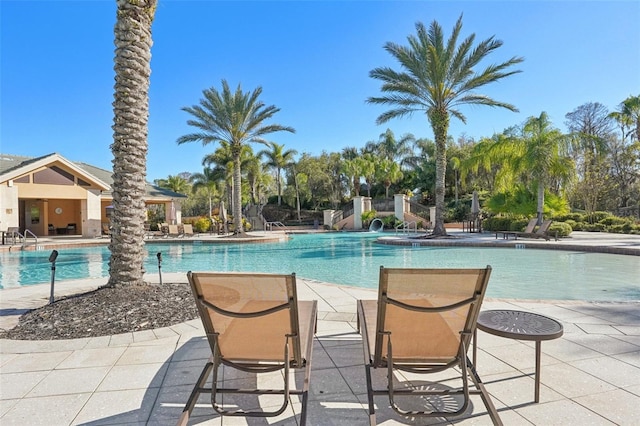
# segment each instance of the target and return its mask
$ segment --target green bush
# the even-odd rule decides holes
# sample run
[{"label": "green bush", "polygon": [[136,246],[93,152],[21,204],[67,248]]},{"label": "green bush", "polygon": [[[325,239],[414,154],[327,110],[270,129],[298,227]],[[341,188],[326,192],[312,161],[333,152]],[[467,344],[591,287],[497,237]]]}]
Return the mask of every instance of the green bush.
[{"label": "green bush", "polygon": [[586,215],[581,213],[570,213],[568,214],[555,216],[551,218],[555,221],[564,222],[571,221],[578,222],[582,222],[586,221]]},{"label": "green bush", "polygon": [[503,217],[491,217],[484,220],[482,225],[484,230],[491,231],[498,231],[511,230],[510,227],[512,219]]},{"label": "green bush", "polygon": [[389,215],[391,216],[387,216],[380,218],[383,224],[385,229],[394,229],[396,225],[400,223],[400,221],[393,215]]},{"label": "green bush", "polygon": [[559,237],[566,237],[570,235],[572,231],[572,227],[566,222],[553,222],[550,227],[549,230],[549,234],[552,235],[556,235]]},{"label": "green bush", "polygon": [[526,227],[530,219],[515,218],[499,217],[492,217],[484,220],[483,223],[483,229],[490,231],[511,231],[522,232]]},{"label": "green bush", "polygon": [[609,212],[597,211],[587,215],[586,216],[589,222],[593,223],[597,223],[607,218],[612,217],[612,216]]},{"label": "green bush", "polygon": [[599,223],[593,223],[595,224],[587,223],[583,223],[582,229],[583,231],[594,232],[600,232],[605,231],[605,227],[603,224]]},{"label": "green bush", "polygon": [[578,224],[579,223],[574,220],[570,219],[568,219],[564,222],[567,224],[571,227],[572,230],[580,230],[578,229],[577,228]]},{"label": "green bush", "polygon": [[612,216],[608,216],[599,221],[599,223],[600,223],[607,226],[622,225],[627,224],[625,223],[631,224],[631,222],[629,219],[620,217]]},{"label": "green bush", "polygon": [[210,228],[211,224],[211,222],[209,218],[203,217],[199,218],[193,222],[193,227],[194,231],[199,233],[208,232]]},{"label": "green bush", "polygon": [[459,203],[452,208],[445,210],[445,221],[450,222],[460,222],[464,220],[469,215],[471,210],[469,205],[465,203]]},{"label": "green bush", "polygon": [[364,228],[368,227],[371,222],[375,217],[377,212],[375,210],[371,210],[361,214],[361,218],[363,226]]}]

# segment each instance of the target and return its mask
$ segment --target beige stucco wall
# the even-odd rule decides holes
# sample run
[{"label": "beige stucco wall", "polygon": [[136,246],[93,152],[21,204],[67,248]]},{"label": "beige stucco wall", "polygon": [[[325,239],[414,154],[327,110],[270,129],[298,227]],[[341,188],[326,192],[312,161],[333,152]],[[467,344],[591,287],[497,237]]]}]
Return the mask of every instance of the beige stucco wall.
[{"label": "beige stucco wall", "polygon": [[20,198],[25,198],[72,199],[81,199],[85,198],[86,188],[76,185],[71,185],[35,184],[18,183],[14,184],[19,188],[19,194]]},{"label": "beige stucco wall", "polygon": [[19,226],[19,219],[18,212],[19,214],[18,197],[18,188],[14,185],[11,187],[9,183],[5,183],[0,186],[0,231],[6,231],[8,227],[15,227]]},{"label": "beige stucco wall", "polygon": [[89,190],[86,194],[86,200],[82,200],[81,204],[82,220],[82,235],[85,237],[97,237],[101,236],[101,207],[100,190]]}]

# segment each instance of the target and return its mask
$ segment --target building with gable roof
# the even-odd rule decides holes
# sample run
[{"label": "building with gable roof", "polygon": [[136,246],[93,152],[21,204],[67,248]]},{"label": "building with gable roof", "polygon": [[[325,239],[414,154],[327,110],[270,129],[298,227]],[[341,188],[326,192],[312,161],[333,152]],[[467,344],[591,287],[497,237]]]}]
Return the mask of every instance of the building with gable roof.
[{"label": "building with gable roof", "polygon": [[[88,237],[97,237],[101,235],[103,224],[108,223],[112,201],[112,172],[84,163],[72,162],[56,152],[40,157],[29,157],[5,154],[0,154],[0,231],[5,231],[10,227],[18,227],[23,235],[27,229],[36,236],[64,234],[73,234]],[[164,205],[167,218],[171,218],[174,223],[181,223],[181,202],[187,196],[147,183],[145,201],[147,205],[158,204]]]}]

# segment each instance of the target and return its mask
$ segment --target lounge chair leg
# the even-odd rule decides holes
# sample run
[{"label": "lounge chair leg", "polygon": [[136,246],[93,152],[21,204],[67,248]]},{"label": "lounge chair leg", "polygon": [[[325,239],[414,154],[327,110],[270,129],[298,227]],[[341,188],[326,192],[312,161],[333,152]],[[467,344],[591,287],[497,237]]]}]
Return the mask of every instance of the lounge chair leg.
[{"label": "lounge chair leg", "polygon": [[368,398],[369,413],[370,425],[375,426],[376,424],[375,412],[374,399],[372,384],[371,372],[371,368],[369,365],[365,365],[366,379]]},{"label": "lounge chair leg", "polygon": [[202,371],[200,376],[184,408],[180,418],[177,425],[186,425],[192,412],[194,407],[206,381],[210,374],[214,365],[211,359],[205,366]]},{"label": "lounge chair leg", "polygon": [[493,403],[491,400],[485,387],[477,373],[473,364],[472,365],[468,357],[466,360],[468,368],[469,375],[474,383],[475,387],[480,391],[480,395],[494,425],[497,426],[504,426]]}]

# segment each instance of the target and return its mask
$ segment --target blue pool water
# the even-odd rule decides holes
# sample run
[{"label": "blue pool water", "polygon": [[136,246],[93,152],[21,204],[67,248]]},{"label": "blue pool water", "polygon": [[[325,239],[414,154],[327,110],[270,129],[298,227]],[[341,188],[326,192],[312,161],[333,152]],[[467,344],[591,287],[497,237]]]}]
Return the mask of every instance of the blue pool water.
[{"label": "blue pool water", "polygon": [[[450,247],[414,247],[381,245],[373,243],[379,235],[363,233],[298,234],[285,243],[251,244],[210,244],[199,242],[171,243],[150,243],[146,245],[148,254],[145,266],[147,273],[158,272],[156,253],[162,252],[162,272],[186,272],[190,270],[255,271],[278,273],[295,273],[300,277],[333,283],[373,288],[377,287],[379,267],[484,267],[491,264],[493,271],[488,290],[488,297],[537,299],[620,301],[640,301],[640,262],[638,257],[585,252],[503,248]],[[0,253],[0,284],[2,288],[50,282],[51,270],[48,258],[50,251],[27,251],[23,252]],[[56,282],[70,279],[103,277],[108,275],[108,262],[110,254],[107,247],[60,249],[56,267]]]}]

